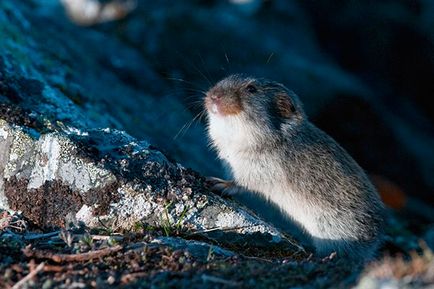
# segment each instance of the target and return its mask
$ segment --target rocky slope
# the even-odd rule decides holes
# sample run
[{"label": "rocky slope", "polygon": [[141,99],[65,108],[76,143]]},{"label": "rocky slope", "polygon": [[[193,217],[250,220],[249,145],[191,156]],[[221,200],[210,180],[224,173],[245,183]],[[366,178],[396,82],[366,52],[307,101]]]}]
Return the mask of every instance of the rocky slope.
[{"label": "rocky slope", "polygon": [[3,106],[4,115],[0,117],[1,147],[2,155],[1,162],[0,205],[2,209],[20,211],[34,225],[42,228],[63,227],[70,221],[92,228],[104,226],[114,231],[125,230],[132,230],[139,225],[155,227],[164,227],[168,230],[180,228],[192,231],[214,231],[210,234],[225,242],[236,241],[236,238],[226,239],[224,232],[243,235],[246,241],[251,234],[257,241],[262,234],[263,245],[283,242],[294,251],[301,250],[287,241],[277,230],[229,202],[206,192],[203,179],[196,173],[168,160],[163,154],[145,142],[139,142],[123,132],[107,129],[88,131],[81,131],[70,127],[51,132],[44,132],[45,126],[28,127],[16,123],[16,116],[26,118],[24,111],[13,111],[8,106]]}]

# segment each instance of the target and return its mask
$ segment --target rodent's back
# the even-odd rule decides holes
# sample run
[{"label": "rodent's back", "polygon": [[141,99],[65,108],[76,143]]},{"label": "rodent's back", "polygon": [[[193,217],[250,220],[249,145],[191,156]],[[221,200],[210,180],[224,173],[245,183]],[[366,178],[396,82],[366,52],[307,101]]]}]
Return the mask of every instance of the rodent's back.
[{"label": "rodent's back", "polygon": [[379,196],[375,189],[363,170],[340,145],[324,132],[306,120],[303,128],[285,140],[284,150],[282,164],[286,169],[292,190],[297,194],[302,195],[306,202],[306,206],[313,204],[320,213],[317,216],[316,229],[319,236],[311,238],[319,251],[329,252],[329,245],[333,246],[339,243],[339,247],[345,251],[365,257],[374,251],[377,244],[381,241],[383,224],[384,208]]}]

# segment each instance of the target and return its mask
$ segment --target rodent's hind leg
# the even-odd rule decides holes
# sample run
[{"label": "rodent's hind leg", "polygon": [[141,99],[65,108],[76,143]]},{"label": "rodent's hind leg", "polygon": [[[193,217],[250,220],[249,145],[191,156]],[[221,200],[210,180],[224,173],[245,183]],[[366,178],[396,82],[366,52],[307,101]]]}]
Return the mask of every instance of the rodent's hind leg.
[{"label": "rodent's hind leg", "polygon": [[221,196],[225,197],[232,196],[239,193],[240,192],[244,190],[241,187],[237,186],[234,181],[229,181],[214,177],[207,177],[206,180],[207,185],[208,185],[210,190],[215,193]]}]

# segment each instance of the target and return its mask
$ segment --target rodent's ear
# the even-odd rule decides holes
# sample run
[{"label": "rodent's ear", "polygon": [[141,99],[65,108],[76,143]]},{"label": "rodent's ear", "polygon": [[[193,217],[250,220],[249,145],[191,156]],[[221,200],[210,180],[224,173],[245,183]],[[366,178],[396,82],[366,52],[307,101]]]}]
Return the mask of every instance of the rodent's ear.
[{"label": "rodent's ear", "polygon": [[276,95],[276,106],[278,114],[283,118],[290,118],[296,111],[295,107],[290,96],[288,94],[284,93],[280,93]]}]

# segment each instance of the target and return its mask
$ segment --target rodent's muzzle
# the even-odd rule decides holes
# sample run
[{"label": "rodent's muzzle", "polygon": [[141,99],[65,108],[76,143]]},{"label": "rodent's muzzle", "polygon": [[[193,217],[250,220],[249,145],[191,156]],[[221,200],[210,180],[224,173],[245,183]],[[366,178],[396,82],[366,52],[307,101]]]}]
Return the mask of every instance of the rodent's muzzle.
[{"label": "rodent's muzzle", "polygon": [[206,93],[205,101],[205,105],[209,113],[224,116],[230,115],[234,115],[240,113],[242,109],[242,105],[240,100],[237,96],[230,93],[225,92],[220,89],[213,88]]}]

